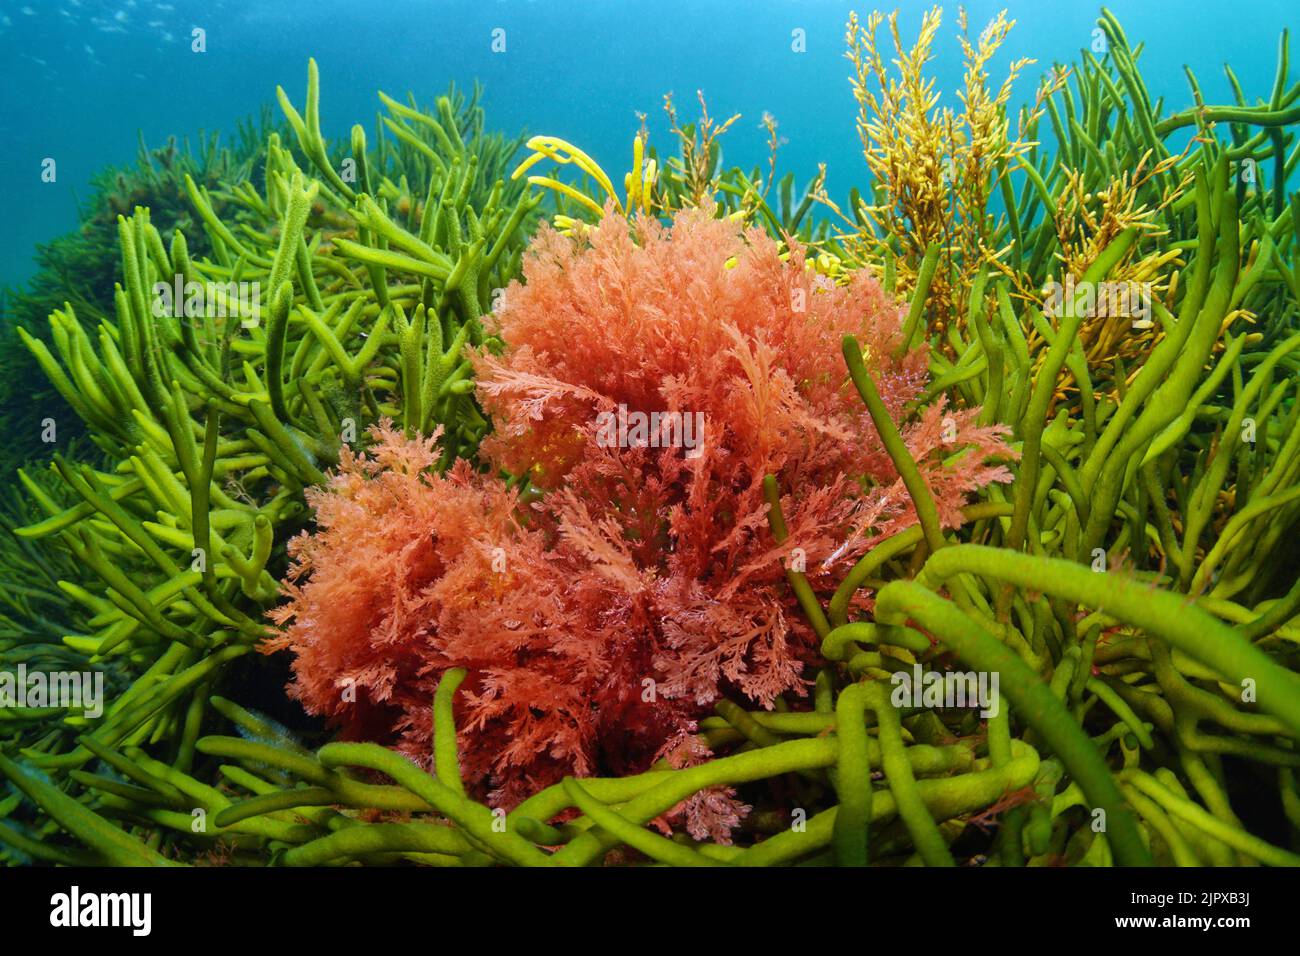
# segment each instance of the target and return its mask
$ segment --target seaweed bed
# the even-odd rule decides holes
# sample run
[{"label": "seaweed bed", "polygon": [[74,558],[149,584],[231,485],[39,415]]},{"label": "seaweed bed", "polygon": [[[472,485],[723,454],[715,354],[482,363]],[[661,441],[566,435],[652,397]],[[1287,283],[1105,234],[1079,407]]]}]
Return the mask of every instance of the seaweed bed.
[{"label": "seaweed bed", "polygon": [[835,202],[819,172],[797,193],[772,119],[767,167],[723,167],[719,144],[735,118],[684,120],[666,97],[674,149],[661,155],[639,130],[621,187],[575,144],[489,132],[475,94],[451,90],[429,109],[388,97],[373,137],[355,125],[347,143],[323,139],[315,62],[301,109],[279,89],[283,121],[248,124],[231,147],[144,149],[136,168],[104,174],[80,232],[44,248],[39,280],[7,298],[0,361],[6,383],[0,599],[0,671],[103,675],[105,714],[0,698],[0,857],[10,864],[845,865],[1290,865],[1300,862],[1300,572],[1291,543],[1300,524],[1300,193],[1287,193],[1299,155],[1300,83],[1290,84],[1285,33],[1273,89],[1223,105],[1206,104],[1189,70],[1191,107],[1170,113],[1146,91],[1136,48],[1103,10],[1104,52],[1048,69],[1030,104],[1010,107],[1025,60],[993,87],[986,66],[1014,24],[1001,15],[972,40],[959,21],[966,82],[959,112],[941,107],[925,68],[942,27],[936,8],[909,46],[890,17],[849,18],[846,39],[869,189]]}]

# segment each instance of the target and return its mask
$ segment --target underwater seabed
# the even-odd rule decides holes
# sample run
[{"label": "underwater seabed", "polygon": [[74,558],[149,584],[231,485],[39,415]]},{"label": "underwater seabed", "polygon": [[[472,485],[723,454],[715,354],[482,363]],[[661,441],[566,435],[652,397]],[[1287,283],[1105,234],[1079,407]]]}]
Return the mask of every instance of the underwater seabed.
[{"label": "underwater seabed", "polygon": [[[1178,110],[1150,97],[1136,46],[1103,10],[1098,43],[1064,67],[1017,61],[994,83],[988,65],[1014,25],[1003,13],[975,36],[932,10],[911,38],[881,13],[847,21],[846,48],[865,166],[858,187],[833,198],[823,174],[778,173],[778,129],[750,171],[720,162],[732,116],[690,119],[667,97],[668,143],[630,129],[630,171],[611,176],[577,144],[490,132],[478,95],[452,89],[428,107],[384,95],[376,128],[327,141],[315,61],[302,99],[277,89],[281,118],[248,125],[231,148],[145,149],[135,168],[104,176],[81,231],[42,250],[43,274],[9,299],[0,359],[7,380],[0,589],[0,674],[41,675],[41,694],[0,681],[0,858],[10,865],[567,865],[1288,866],[1300,863],[1300,565],[1293,542],[1300,526],[1300,196],[1294,185],[1300,101],[1284,32],[1272,89],[1243,91],[1229,68],[1236,102],[1206,103],[1194,73]],[[926,72],[933,51],[951,42],[967,64],[959,109],[940,105]]]}]

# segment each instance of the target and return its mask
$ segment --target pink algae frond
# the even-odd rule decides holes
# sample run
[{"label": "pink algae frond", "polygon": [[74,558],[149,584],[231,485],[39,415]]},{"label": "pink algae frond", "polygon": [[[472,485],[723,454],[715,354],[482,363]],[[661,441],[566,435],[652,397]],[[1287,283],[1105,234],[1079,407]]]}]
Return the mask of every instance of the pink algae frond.
[{"label": "pink algae frond", "polygon": [[[907,411],[926,385],[926,357],[920,349],[902,353],[900,309],[865,272],[839,287],[814,275],[796,242],[786,256],[771,238],[699,210],[682,210],[670,226],[612,215],[573,239],[542,226],[490,326],[506,347],[474,355],[479,399],[495,425],[480,454],[490,473],[526,474],[545,496],[528,507],[503,482],[462,462],[437,475],[435,442],[407,439],[384,423],[366,455],[346,455],[327,487],[311,494],[318,529],[296,540],[274,647],[295,652],[293,692],[309,710],[337,719],[348,735],[390,742],[428,764],[431,694],[445,669],[469,669],[457,710],[465,779],[506,805],[565,775],[643,770],[723,694],[771,708],[779,695],[806,693],[806,667],[818,660],[817,642],[788,590],[783,568],[797,560],[815,589],[827,594],[867,547],[916,521],[909,497],[845,371],[839,343],[847,333],[859,338],[876,384],[930,487],[945,526],[956,526],[969,493],[1007,477],[1002,429],[978,427],[975,413],[932,404],[909,421]],[[610,415],[690,415],[703,426],[692,445],[607,440]],[[689,808],[693,831],[713,833],[733,826],[743,813],[731,794],[715,793]],[[779,546],[770,535],[761,481],[769,473],[777,477],[791,537]]]},{"label": "pink algae frond", "polygon": [[345,454],[328,486],[311,494],[318,528],[291,543],[294,566],[283,588],[290,600],[272,614],[282,630],[266,649],[288,648],[295,654],[292,692],[309,711],[335,718],[349,737],[393,742],[428,766],[430,755],[430,701],[441,673],[452,666],[469,667],[472,677],[461,693],[462,771],[472,781],[484,784],[510,768],[510,786],[528,788],[530,773],[549,783],[545,768],[583,773],[593,769],[591,680],[610,678],[616,639],[603,615],[597,579],[574,583],[560,556],[552,554],[547,533],[523,522],[517,494],[500,481],[482,476],[461,460],[443,476],[428,470],[437,457],[431,441],[409,440],[385,422],[372,431],[376,445],[364,455]]}]

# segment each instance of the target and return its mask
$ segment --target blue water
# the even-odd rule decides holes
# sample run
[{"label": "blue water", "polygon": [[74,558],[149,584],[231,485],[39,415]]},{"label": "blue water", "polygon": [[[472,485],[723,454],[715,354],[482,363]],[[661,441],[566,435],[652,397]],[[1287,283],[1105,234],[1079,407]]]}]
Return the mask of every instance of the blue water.
[{"label": "blue water", "polygon": [[[624,172],[641,111],[661,152],[671,148],[661,104],[663,93],[673,91],[683,118],[695,117],[694,90],[704,90],[713,116],[744,115],[724,140],[726,159],[748,168],[767,161],[761,114],[773,113],[787,142],[780,154],[778,175],[793,170],[801,183],[824,161],[832,194],[839,198],[864,181],[843,43],[846,14],[855,7],[864,17],[871,6],[823,0],[340,0],[110,0],[0,0],[0,181],[5,189],[4,231],[0,235],[0,285],[18,283],[32,272],[32,246],[75,227],[77,202],[96,168],[134,160],[139,130],[151,146],[201,129],[226,131],[273,100],[277,83],[301,106],[309,55],[321,64],[325,134],[343,136],[355,121],[373,128],[377,88],[399,96],[411,89],[425,103],[452,81],[485,83],[489,125],[503,130],[553,133],[582,146],[613,174]],[[1295,0],[1257,0],[1227,8],[1218,0],[1118,0],[1112,4],[1131,42],[1146,41],[1142,70],[1150,88],[1174,109],[1191,105],[1181,66],[1191,64],[1211,102],[1229,99],[1221,64],[1231,63],[1251,100],[1271,92],[1280,30],[1300,24]],[[1031,100],[1035,84],[1053,61],[1068,61],[1090,43],[1099,6],[1076,0],[974,0],[966,4],[975,33],[1003,6],[1018,23],[991,73],[997,83],[1011,57],[1038,57],[1017,88],[1015,103]],[[948,4],[934,69],[946,102],[955,105],[962,64],[955,37],[957,6]],[[924,5],[905,0],[903,38],[912,39]],[[57,160],[57,182],[41,182],[42,160]],[[206,30],[206,53],[191,52],[193,28]],[[804,30],[806,53],[792,52],[793,30]],[[493,30],[505,30],[505,52],[492,51]]]}]

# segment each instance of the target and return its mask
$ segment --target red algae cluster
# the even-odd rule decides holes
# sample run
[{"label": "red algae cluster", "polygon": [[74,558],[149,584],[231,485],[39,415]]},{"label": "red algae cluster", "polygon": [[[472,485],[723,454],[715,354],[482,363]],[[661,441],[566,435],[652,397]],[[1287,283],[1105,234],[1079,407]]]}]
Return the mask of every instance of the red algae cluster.
[{"label": "red algae cluster", "polygon": [[[429,766],[432,694],[443,672],[463,666],[469,675],[457,702],[462,771],[468,786],[507,806],[568,774],[636,773],[664,754],[681,754],[683,737],[721,696],[772,708],[778,696],[805,696],[818,647],[786,584],[785,566],[797,561],[815,589],[829,590],[867,548],[917,521],[910,499],[844,369],[839,343],[847,333],[861,343],[874,379],[949,527],[957,526],[969,492],[1009,477],[1003,427],[977,427],[975,410],[947,413],[941,401],[912,414],[927,380],[924,349],[903,350],[900,309],[864,271],[838,286],[808,268],[798,244],[786,251],[760,230],[748,229],[703,209],[680,211],[670,226],[608,214],[599,225],[567,237],[543,225],[487,329],[505,345],[475,355],[478,400],[495,425],[476,461],[438,470],[436,438],[411,438],[382,423],[365,453],[346,453],[326,488],[308,492],[318,526],[291,543],[294,562],[269,648],[294,653],[292,693],[312,712],[333,718],[347,737],[389,743]],[[690,442],[623,429],[612,442],[605,424],[641,415],[641,421],[700,423]],[[779,545],[770,532],[761,482],[770,473],[777,478],[790,537]],[[501,474],[526,477],[533,490],[525,501]]]}]

